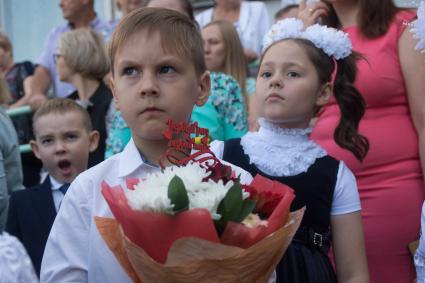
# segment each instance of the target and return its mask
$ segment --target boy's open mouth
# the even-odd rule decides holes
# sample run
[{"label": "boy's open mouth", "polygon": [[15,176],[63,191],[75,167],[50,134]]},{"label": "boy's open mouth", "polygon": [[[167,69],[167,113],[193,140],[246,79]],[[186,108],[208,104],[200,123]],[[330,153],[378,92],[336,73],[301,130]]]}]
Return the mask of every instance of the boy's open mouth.
[{"label": "boy's open mouth", "polygon": [[68,160],[61,160],[60,162],[59,160],[58,166],[60,170],[61,170],[63,174],[67,175],[71,173],[71,162]]}]

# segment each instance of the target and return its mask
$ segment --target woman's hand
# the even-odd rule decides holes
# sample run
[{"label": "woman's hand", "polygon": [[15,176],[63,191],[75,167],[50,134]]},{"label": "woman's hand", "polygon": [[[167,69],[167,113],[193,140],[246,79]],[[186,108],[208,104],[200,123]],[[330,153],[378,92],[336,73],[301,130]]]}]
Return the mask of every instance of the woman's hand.
[{"label": "woman's hand", "polygon": [[304,27],[307,27],[312,25],[318,23],[320,17],[328,15],[329,11],[329,6],[325,3],[321,2],[317,2],[306,4],[306,0],[300,0],[299,7],[298,18],[303,21],[304,25]]}]

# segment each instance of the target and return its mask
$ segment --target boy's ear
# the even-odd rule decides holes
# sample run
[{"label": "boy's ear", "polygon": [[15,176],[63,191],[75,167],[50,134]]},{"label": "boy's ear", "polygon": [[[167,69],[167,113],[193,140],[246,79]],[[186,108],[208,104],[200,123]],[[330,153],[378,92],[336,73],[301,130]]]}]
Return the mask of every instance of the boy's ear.
[{"label": "boy's ear", "polygon": [[319,96],[317,98],[316,102],[316,106],[320,106],[320,107],[325,105],[329,102],[332,92],[332,88],[330,83],[328,82],[329,83],[325,83],[321,88],[319,92]]},{"label": "boy's ear", "polygon": [[39,150],[37,142],[35,140],[31,140],[30,143],[31,148],[34,154],[37,158],[41,160],[41,158],[39,154]]},{"label": "boy's ear", "polygon": [[201,76],[199,81],[199,85],[200,91],[195,103],[197,106],[201,106],[204,105],[208,98],[210,93],[211,83],[210,79],[210,75],[208,71],[205,71]]},{"label": "boy's ear", "polygon": [[113,95],[113,98],[116,110],[119,111],[119,106],[118,99],[116,93],[116,89],[113,77],[111,75],[109,79],[109,84],[111,91]]},{"label": "boy's ear", "polygon": [[89,133],[89,151],[90,153],[95,151],[97,149],[100,137],[100,135],[98,131],[96,130],[94,130]]}]

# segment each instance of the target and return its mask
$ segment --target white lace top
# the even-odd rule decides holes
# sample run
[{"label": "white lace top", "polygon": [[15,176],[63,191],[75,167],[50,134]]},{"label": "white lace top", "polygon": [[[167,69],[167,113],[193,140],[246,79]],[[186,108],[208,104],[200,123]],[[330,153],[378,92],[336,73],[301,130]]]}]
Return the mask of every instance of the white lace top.
[{"label": "white lace top", "polygon": [[[283,129],[263,119],[259,119],[260,128],[258,132],[249,132],[241,138],[241,145],[244,151],[249,157],[250,163],[255,165],[260,171],[272,176],[293,176],[307,171],[309,167],[315,163],[316,159],[327,155],[327,152],[319,145],[309,139],[310,128],[304,129]],[[360,202],[355,177],[342,160],[340,162],[337,177],[336,186],[334,192],[331,211],[331,215],[339,215],[361,210]],[[214,141],[211,145],[211,150],[215,153],[218,158],[223,158],[224,142],[220,141]]]},{"label": "white lace top", "polygon": [[0,235],[0,283],[28,283],[39,282],[30,259],[25,249],[18,239],[12,236],[5,232]]}]

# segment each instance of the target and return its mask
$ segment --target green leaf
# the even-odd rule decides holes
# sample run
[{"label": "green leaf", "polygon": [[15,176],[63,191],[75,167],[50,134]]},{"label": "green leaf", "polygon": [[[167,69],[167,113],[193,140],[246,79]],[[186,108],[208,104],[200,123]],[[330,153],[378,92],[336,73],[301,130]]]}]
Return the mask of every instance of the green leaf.
[{"label": "green leaf", "polygon": [[168,197],[173,205],[174,205],[173,211],[178,212],[183,211],[188,209],[189,204],[189,200],[187,192],[184,184],[180,177],[179,178],[176,174],[171,180],[168,186]]},{"label": "green leaf", "polygon": [[220,235],[224,230],[226,226],[228,221],[241,222],[237,220],[240,218],[241,211],[243,206],[242,191],[240,184],[236,183],[228,191],[223,199],[218,206],[217,213],[221,215],[221,218],[215,222],[216,228]]},{"label": "green leaf", "polygon": [[243,202],[242,209],[241,209],[238,221],[239,223],[243,221],[254,209],[256,205],[256,201],[251,199],[245,199]]},{"label": "green leaf", "polygon": [[229,190],[226,194],[225,198],[223,199],[224,201],[224,214],[225,218],[229,221],[237,221],[239,215],[242,208],[242,201],[243,203],[242,195],[242,191],[241,186],[237,183],[236,182]]}]

